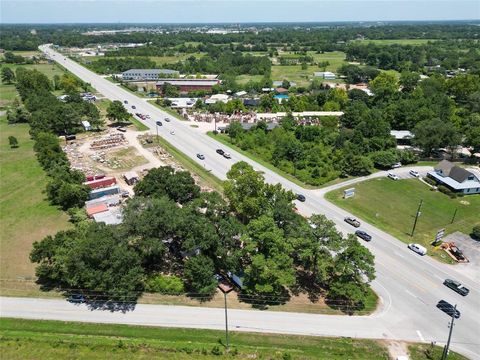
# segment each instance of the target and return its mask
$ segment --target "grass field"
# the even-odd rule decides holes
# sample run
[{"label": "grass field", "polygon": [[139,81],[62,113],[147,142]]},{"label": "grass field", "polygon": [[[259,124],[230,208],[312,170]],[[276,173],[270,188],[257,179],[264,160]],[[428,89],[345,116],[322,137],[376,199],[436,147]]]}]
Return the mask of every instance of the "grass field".
[{"label": "grass field", "polygon": [[240,75],[236,77],[236,82],[241,85],[244,85],[250,81],[258,82],[262,80],[263,76],[264,75]]},{"label": "grass field", "polygon": [[[415,242],[422,244],[427,247],[429,254],[445,261],[450,260],[443,251],[434,249],[430,244],[435,238],[436,232],[440,229],[445,228],[447,234],[457,231],[469,234],[475,224],[480,225],[480,195],[473,195],[452,199],[442,193],[430,191],[428,186],[416,179],[393,181],[386,178],[379,178],[355,184],[355,198],[342,199],[343,189],[336,190],[326,194],[326,198],[341,207],[351,212],[360,218],[378,227],[395,236],[406,243]],[[414,219],[420,200],[424,200],[414,236],[410,237]],[[457,210],[454,222],[450,223],[456,210]]]},{"label": "grass field", "polygon": [[[34,266],[28,261],[32,243],[58,231],[70,227],[67,215],[49,204],[44,193],[47,181],[46,175],[38,163],[33,150],[33,142],[28,134],[29,126],[26,124],[8,125],[4,115],[0,120],[0,165],[2,175],[0,185],[0,226],[1,232],[0,271],[2,279],[14,279],[21,278],[32,279],[34,275]],[[7,285],[1,281],[0,286],[3,294],[9,293],[8,288],[15,291],[17,284],[13,282]],[[18,138],[19,148],[11,149],[8,143],[9,135]]]},{"label": "grass field", "polygon": [[10,359],[42,358],[55,359],[75,358],[102,359],[174,359],[178,360],[199,358],[206,359],[230,358],[237,359],[388,359],[387,349],[382,342],[373,340],[358,340],[343,338],[327,338],[236,332],[230,332],[231,353],[226,355],[224,331],[188,329],[143,327],[137,326],[93,324],[52,321],[39,321],[1,318],[0,323],[2,357]]}]

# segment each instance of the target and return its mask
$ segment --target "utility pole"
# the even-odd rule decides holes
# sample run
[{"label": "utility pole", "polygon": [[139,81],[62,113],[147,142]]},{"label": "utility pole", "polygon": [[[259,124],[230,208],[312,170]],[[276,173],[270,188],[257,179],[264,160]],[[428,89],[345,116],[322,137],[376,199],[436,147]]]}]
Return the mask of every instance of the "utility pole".
[{"label": "utility pole", "polygon": [[452,314],[452,319],[450,325],[449,334],[446,346],[445,345],[441,360],[446,360],[448,355],[451,338],[454,325],[455,316],[457,311],[456,309],[457,307],[456,303],[454,307],[454,311]]},{"label": "utility pole", "polygon": [[227,294],[228,293],[224,292],[224,299],[225,317],[225,323],[226,341],[226,348],[228,352],[229,346],[229,342],[228,325],[228,320],[227,303]]},{"label": "utility pole", "polygon": [[423,199],[421,199],[416,213],[415,220],[413,226],[412,231],[410,236],[413,237],[415,229],[417,224],[418,218],[420,215],[420,213],[421,207],[423,203]]},{"label": "utility pole", "polygon": [[458,208],[456,208],[453,216],[451,222],[452,225],[454,221],[457,213]]},{"label": "utility pole", "polygon": [[158,127],[158,124],[156,124],[156,129],[157,143],[159,143]]}]

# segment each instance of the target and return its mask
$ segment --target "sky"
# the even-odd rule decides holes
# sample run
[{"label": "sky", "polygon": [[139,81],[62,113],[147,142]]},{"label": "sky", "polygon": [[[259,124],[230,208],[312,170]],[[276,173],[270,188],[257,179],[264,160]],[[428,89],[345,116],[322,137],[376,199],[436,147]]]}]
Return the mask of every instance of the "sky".
[{"label": "sky", "polygon": [[323,22],[346,21],[384,21],[407,20],[480,20],[480,0],[328,0],[0,0],[0,23],[216,23],[271,22]]}]

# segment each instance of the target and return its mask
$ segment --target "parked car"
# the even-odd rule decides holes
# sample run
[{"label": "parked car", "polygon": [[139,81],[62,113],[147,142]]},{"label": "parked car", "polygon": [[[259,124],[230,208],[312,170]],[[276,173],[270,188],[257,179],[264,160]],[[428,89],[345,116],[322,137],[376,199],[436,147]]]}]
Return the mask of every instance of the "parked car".
[{"label": "parked car", "polygon": [[344,220],[344,221],[353,226],[357,228],[360,227],[361,223],[356,219],[352,217],[346,217]]},{"label": "parked car", "polygon": [[454,316],[456,319],[460,318],[460,311],[455,309],[455,307],[446,301],[444,300],[440,300],[437,304],[436,306],[441,310],[446,313],[450,316]]},{"label": "parked car", "polygon": [[424,247],[420,245],[415,243],[412,243],[408,245],[408,248],[417,253],[423,256],[427,254],[427,249]]},{"label": "parked car", "polygon": [[136,106],[134,105],[131,106],[132,109],[136,109]]},{"label": "parked car", "polygon": [[296,194],[296,199],[301,202],[305,202],[306,200],[305,196],[301,194]]},{"label": "parked car", "polygon": [[160,121],[156,121],[156,125],[158,126],[162,126],[162,122]]},{"label": "parked car", "polygon": [[469,289],[464,286],[460,283],[454,280],[450,279],[447,279],[442,283],[446,286],[463,296],[467,296],[469,293]]},{"label": "parked car", "polygon": [[226,159],[231,159],[231,154],[227,152],[224,152],[223,155]]},{"label": "parked car", "polygon": [[399,161],[398,163],[396,163],[392,165],[392,169],[400,168],[402,165]]},{"label": "parked car", "polygon": [[118,126],[117,131],[123,132],[126,132],[126,129],[121,127],[119,127]]},{"label": "parked car", "polygon": [[369,234],[362,230],[357,230],[355,233],[355,235],[368,242],[372,240],[372,238]]},{"label": "parked car", "polygon": [[170,119],[168,118],[163,119],[167,122],[170,122]]},{"label": "parked car", "polygon": [[205,156],[203,154],[197,153],[196,157],[197,155],[197,159],[198,158],[202,160],[206,159],[205,158]]},{"label": "parked car", "polygon": [[71,294],[67,299],[68,302],[73,303],[79,304],[87,302],[84,296],[80,294]]},{"label": "parked car", "polygon": [[418,172],[419,171],[411,170],[410,169],[409,174],[413,176],[413,177],[417,177],[418,178],[420,176]]},{"label": "parked car", "polygon": [[216,149],[216,152],[221,155],[225,154],[223,153],[225,152],[221,149]]},{"label": "parked car", "polygon": [[388,173],[387,177],[393,180],[399,180],[399,176],[397,175],[392,173]]}]

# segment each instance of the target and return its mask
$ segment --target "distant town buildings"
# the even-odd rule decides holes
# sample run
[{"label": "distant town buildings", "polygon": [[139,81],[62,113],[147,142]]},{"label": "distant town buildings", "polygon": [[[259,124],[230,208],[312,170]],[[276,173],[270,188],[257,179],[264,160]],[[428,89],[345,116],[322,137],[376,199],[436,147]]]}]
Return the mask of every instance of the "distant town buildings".
[{"label": "distant town buildings", "polygon": [[213,86],[220,84],[220,80],[216,79],[210,79],[212,80],[204,79],[160,79],[156,84],[157,91],[162,94],[162,89],[163,85],[167,83],[174,86],[178,87],[180,92],[186,93],[191,91],[200,90],[211,91]]},{"label": "distant town buildings", "polygon": [[326,72],[315,72],[314,75],[315,77],[319,77],[323,79],[329,80],[333,80],[336,79],[336,75],[332,72],[324,71]]}]

